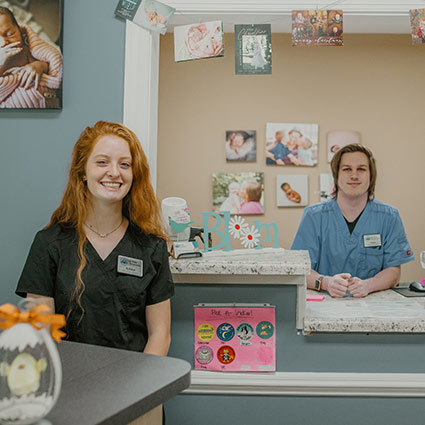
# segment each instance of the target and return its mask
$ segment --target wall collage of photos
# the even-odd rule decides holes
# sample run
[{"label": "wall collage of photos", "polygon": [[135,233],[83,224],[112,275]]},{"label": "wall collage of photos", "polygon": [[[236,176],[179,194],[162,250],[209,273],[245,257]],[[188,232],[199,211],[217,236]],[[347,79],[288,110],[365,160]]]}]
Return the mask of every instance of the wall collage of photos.
[{"label": "wall collage of photos", "polygon": [[[289,123],[266,123],[266,142],[264,148],[266,165],[287,167],[290,171],[291,166],[312,167],[318,164],[318,124]],[[229,210],[231,214],[245,215],[252,214],[264,214],[264,195],[265,189],[263,172],[242,172],[238,173],[213,173],[212,178],[213,201],[212,210],[218,214]],[[276,175],[276,207],[302,207],[307,206],[309,202],[308,174],[293,174],[288,173]],[[230,163],[238,162],[253,163],[257,162],[257,132],[253,130],[227,130],[225,143],[226,161]],[[344,146],[351,143],[360,143],[360,133],[356,131],[329,131],[327,137],[327,158],[329,163],[332,159],[333,155]],[[320,173],[320,198],[322,202],[329,199],[333,191],[333,179],[331,173]]]}]

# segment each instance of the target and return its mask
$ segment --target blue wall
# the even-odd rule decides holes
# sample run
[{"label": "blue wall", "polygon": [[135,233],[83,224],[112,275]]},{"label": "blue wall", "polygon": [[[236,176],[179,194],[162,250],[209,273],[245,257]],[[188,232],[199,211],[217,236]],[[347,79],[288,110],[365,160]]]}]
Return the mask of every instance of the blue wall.
[{"label": "blue wall", "polygon": [[65,187],[72,148],[82,130],[100,119],[122,122],[124,68],[125,22],[113,15],[118,0],[65,0],[64,15],[64,60],[63,109],[59,111],[0,110],[0,140],[1,156],[0,179],[1,183],[0,194],[0,303],[17,301],[14,290],[35,232],[47,224],[52,212],[59,203]]}]

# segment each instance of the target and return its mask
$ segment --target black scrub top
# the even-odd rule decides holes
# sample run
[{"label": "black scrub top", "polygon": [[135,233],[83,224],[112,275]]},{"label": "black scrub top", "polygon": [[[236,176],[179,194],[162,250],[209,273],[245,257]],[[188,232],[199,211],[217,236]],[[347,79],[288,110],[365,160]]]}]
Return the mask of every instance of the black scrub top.
[{"label": "black scrub top", "polygon": [[[138,226],[129,224],[124,236],[107,258],[103,261],[88,240],[85,249],[87,264],[81,276],[85,286],[81,301],[84,311],[83,316],[81,309],[75,302],[65,328],[68,340],[137,351],[143,351],[146,344],[148,335],[145,314],[145,306],[168,300],[174,294],[174,285],[169,267],[167,247],[165,241],[155,236],[143,233]],[[75,228],[56,225],[37,233],[33,243],[15,293],[21,296],[31,293],[54,298],[56,313],[67,314],[75,285],[76,273],[79,265],[78,252],[78,235]],[[118,255],[143,260],[143,277],[117,273]]]}]

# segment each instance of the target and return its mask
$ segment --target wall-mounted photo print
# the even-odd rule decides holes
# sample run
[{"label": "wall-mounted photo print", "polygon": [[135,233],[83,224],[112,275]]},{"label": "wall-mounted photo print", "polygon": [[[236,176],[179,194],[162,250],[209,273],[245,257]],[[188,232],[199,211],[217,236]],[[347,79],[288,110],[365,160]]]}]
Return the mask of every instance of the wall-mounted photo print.
[{"label": "wall-mounted photo print", "polygon": [[213,211],[219,213],[228,211],[232,214],[264,214],[264,173],[260,172],[242,172],[240,173],[215,173],[212,175],[213,197]]},{"label": "wall-mounted photo print", "polygon": [[148,30],[165,34],[167,30],[170,21],[175,11],[175,9],[167,5],[156,0],[120,0],[115,11],[115,15],[128,20]]},{"label": "wall-mounted photo print", "polygon": [[276,198],[278,207],[289,207],[304,206],[308,205],[308,175],[277,175],[277,183],[276,187],[277,191],[277,196]]},{"label": "wall-mounted photo print", "polygon": [[321,173],[320,176],[320,201],[323,202],[327,201],[327,200],[331,199],[333,191],[334,191],[334,182],[333,177],[331,173]]},{"label": "wall-mounted photo print", "polygon": [[266,164],[273,165],[286,165],[309,166],[313,166],[317,164],[318,124],[282,123],[267,123],[266,132],[266,146],[265,150],[266,158]]},{"label": "wall-mounted photo print", "polygon": [[345,146],[352,143],[360,143],[360,133],[356,131],[345,131],[332,131],[328,132],[327,139],[328,162],[331,161],[335,153]]},{"label": "wall-mounted photo print", "polygon": [[225,147],[226,153],[226,160],[230,162],[234,161],[247,162],[256,162],[256,131],[240,130],[233,130],[231,131],[226,131],[226,143]]},{"label": "wall-mounted photo print", "polygon": [[343,46],[343,14],[342,10],[292,10],[292,46],[307,46],[318,45],[339,46]]},{"label": "wall-mounted photo print", "polygon": [[412,40],[412,44],[421,44],[425,43],[425,9],[415,9],[410,11],[410,21]]},{"label": "wall-mounted photo print", "polygon": [[271,49],[271,24],[250,24],[248,25],[235,25],[235,72],[237,75],[246,74],[272,74]]},{"label": "wall-mounted photo print", "polygon": [[49,2],[41,2],[31,13],[23,7],[11,3],[2,1],[0,5],[0,108],[9,109],[62,109],[62,84],[63,62],[62,54],[63,32],[63,0],[53,0]]},{"label": "wall-mounted photo print", "polygon": [[181,26],[174,27],[174,38],[175,62],[195,60],[204,58],[219,57],[224,57],[223,26],[222,21],[214,21]]}]

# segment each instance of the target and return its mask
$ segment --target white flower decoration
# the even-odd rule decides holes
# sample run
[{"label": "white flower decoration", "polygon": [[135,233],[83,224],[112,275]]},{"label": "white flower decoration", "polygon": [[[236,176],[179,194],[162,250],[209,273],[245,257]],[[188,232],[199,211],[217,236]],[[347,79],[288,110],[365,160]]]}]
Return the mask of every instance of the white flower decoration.
[{"label": "white flower decoration", "polygon": [[230,219],[229,225],[228,229],[230,234],[233,235],[234,238],[239,239],[246,228],[250,227],[248,225],[242,217],[236,215]]},{"label": "white flower decoration", "polygon": [[253,225],[249,230],[249,225],[247,229],[242,230],[241,242],[244,247],[248,248],[252,248],[258,245],[258,243],[260,238],[260,234],[256,227]]}]

